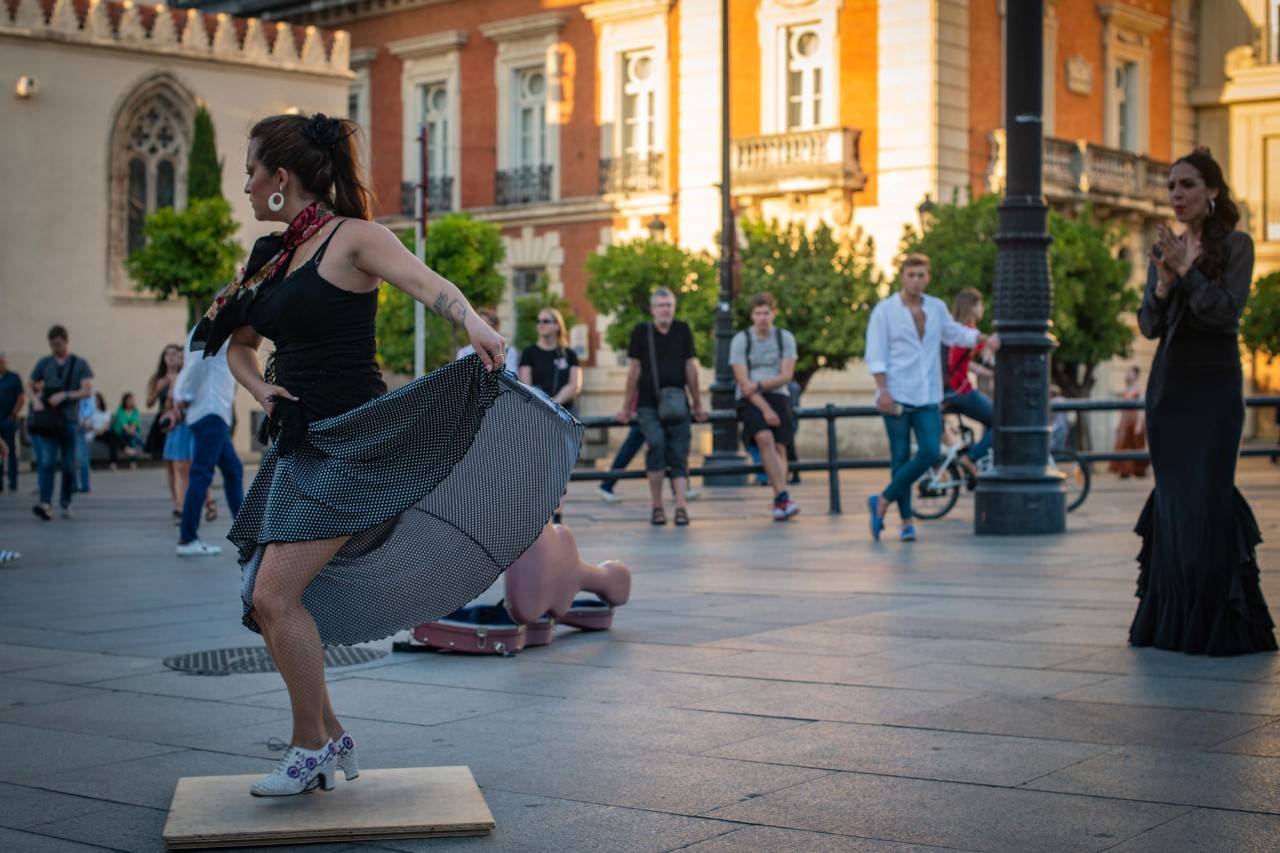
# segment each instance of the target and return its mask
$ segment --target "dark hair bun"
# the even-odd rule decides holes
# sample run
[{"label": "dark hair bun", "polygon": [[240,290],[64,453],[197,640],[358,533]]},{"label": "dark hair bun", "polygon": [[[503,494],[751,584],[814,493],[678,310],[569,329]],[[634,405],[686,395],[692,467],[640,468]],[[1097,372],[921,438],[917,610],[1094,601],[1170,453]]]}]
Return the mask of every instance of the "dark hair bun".
[{"label": "dark hair bun", "polygon": [[342,124],[339,120],[328,117],[322,113],[316,113],[305,124],[303,130],[304,135],[312,142],[318,146],[326,148],[330,148],[340,143],[345,137]]}]

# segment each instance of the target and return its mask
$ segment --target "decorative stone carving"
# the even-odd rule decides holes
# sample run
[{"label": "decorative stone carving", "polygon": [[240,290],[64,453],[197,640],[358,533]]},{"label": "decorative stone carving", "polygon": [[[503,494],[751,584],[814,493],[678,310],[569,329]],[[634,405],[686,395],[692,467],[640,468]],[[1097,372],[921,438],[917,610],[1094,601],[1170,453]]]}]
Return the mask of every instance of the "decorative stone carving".
[{"label": "decorative stone carving", "polygon": [[174,21],[172,9],[162,4],[155,7],[155,17],[150,36],[151,44],[162,47],[177,47],[179,43],[177,31]]},{"label": "decorative stone carving", "polygon": [[1076,54],[1069,57],[1066,61],[1066,86],[1069,91],[1076,94],[1088,96],[1092,93],[1093,83],[1093,68],[1090,62],[1082,55]]},{"label": "decorative stone carving", "polygon": [[72,0],[57,0],[54,7],[48,23],[49,31],[65,34],[77,34],[80,28],[78,17]]},{"label": "decorative stone carving", "polygon": [[113,39],[113,32],[107,5],[107,0],[91,0],[85,18],[83,31],[86,36],[92,39],[109,41]]},{"label": "decorative stone carving", "polygon": [[330,66],[337,70],[345,71],[349,70],[351,57],[350,36],[348,32],[340,30],[334,32],[329,61]]},{"label": "decorative stone carving", "polygon": [[285,63],[297,63],[299,59],[295,39],[290,25],[279,21],[276,25],[276,36],[272,48],[271,56],[274,61]]},{"label": "decorative stone carving", "polygon": [[1233,79],[1239,71],[1258,66],[1258,56],[1255,47],[1251,45],[1240,45],[1227,51],[1224,61],[1224,74],[1229,79]]},{"label": "decorative stone carving", "polygon": [[18,0],[14,15],[13,23],[16,28],[36,31],[42,31],[45,27],[45,18],[43,8],[40,0]]},{"label": "decorative stone carving", "polygon": [[187,20],[182,34],[181,45],[187,51],[206,54],[209,50],[209,41],[202,13],[195,9],[188,9],[187,14]]},{"label": "decorative stone carving", "polygon": [[143,24],[138,6],[130,0],[124,0],[123,9],[118,28],[118,37],[121,42],[128,43],[146,42],[147,34]]},{"label": "decorative stone carving", "polygon": [[226,58],[236,56],[239,52],[239,45],[233,19],[227,13],[217,13],[216,18],[216,25],[212,45],[212,53],[216,56]]},{"label": "decorative stone carving", "polygon": [[305,30],[305,37],[300,58],[303,66],[313,68],[324,68],[326,61],[325,50],[320,32],[315,26],[308,26]]},{"label": "decorative stone carving", "polygon": [[261,20],[256,18],[251,18],[247,20],[242,50],[243,56],[246,60],[262,62],[268,60],[270,56],[270,51],[263,28]]}]

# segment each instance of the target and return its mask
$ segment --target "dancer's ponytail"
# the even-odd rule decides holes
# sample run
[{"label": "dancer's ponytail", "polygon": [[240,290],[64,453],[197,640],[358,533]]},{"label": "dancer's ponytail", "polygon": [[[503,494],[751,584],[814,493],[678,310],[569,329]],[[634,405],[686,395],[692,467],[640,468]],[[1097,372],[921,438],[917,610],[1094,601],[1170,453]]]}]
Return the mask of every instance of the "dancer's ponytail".
[{"label": "dancer's ponytail", "polygon": [[337,215],[370,220],[370,194],[361,179],[357,139],[359,125],[347,119],[333,118],[317,113],[309,118],[298,115],[277,115],[260,120],[250,132],[250,139],[258,143],[257,158],[269,171],[282,167],[296,174],[306,191],[329,204]]}]

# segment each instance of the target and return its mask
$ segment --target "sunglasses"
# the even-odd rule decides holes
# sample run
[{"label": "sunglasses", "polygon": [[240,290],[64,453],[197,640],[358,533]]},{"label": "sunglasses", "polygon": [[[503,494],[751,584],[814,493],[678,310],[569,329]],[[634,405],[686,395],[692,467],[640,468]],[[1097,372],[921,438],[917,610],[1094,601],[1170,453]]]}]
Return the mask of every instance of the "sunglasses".
[{"label": "sunglasses", "polygon": [[556,321],[553,319],[541,318],[537,320],[537,325],[555,325]]}]

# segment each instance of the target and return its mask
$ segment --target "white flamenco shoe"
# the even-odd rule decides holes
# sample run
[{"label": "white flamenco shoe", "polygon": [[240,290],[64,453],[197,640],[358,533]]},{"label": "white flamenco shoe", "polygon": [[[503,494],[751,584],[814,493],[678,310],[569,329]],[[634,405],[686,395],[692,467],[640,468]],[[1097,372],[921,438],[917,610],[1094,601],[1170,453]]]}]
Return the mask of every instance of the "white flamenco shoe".
[{"label": "white flamenco shoe", "polygon": [[356,755],[354,739],[348,732],[344,731],[334,743],[337,752],[336,767],[342,771],[346,781],[352,781],[359,777],[359,769]]},{"label": "white flamenco shoe", "polygon": [[250,794],[256,797],[280,797],[301,794],[317,788],[333,790],[335,786],[335,774],[337,759],[337,751],[333,742],[329,741],[319,750],[309,750],[294,746],[289,747],[275,771],[251,785]]}]

